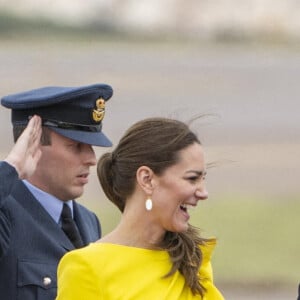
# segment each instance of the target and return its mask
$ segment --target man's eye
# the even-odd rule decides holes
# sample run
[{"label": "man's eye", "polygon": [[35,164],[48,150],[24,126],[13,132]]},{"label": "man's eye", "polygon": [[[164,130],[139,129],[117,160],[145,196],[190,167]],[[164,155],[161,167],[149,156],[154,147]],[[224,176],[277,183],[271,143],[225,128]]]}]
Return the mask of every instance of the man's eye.
[{"label": "man's eye", "polygon": [[79,149],[81,144],[79,143],[73,143],[68,145],[70,146],[68,147],[75,149]]}]

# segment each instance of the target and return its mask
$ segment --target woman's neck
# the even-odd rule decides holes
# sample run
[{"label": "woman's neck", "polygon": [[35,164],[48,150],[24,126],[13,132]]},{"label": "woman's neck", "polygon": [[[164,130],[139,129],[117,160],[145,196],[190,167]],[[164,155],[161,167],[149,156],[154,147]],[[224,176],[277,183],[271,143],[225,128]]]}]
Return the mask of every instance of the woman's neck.
[{"label": "woman's neck", "polygon": [[158,249],[164,236],[165,232],[161,228],[157,228],[149,219],[144,216],[140,216],[136,213],[135,215],[125,212],[122,216],[120,222],[115,229],[101,239],[100,242],[107,242],[129,246],[148,249]]}]

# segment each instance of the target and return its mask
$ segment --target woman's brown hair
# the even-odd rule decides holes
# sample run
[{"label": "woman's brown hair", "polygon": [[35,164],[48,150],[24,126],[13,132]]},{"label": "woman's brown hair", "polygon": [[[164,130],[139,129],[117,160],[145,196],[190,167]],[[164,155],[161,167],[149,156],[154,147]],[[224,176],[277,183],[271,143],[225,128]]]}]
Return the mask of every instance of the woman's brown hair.
[{"label": "woman's brown hair", "polygon": [[[106,196],[123,212],[125,205],[126,198],[130,196],[134,190],[136,182],[136,171],[140,166],[145,165],[152,169],[156,175],[160,175],[169,167],[175,164],[179,161],[179,152],[183,149],[195,143],[201,144],[199,140],[186,124],[178,120],[163,118],[150,118],[138,122],[129,128],[119,142],[114,151],[105,154],[99,159],[97,167],[97,172],[99,180]],[[182,233],[166,232],[164,239],[161,245],[158,246],[168,251],[172,262],[172,268],[166,276],[173,275],[178,269],[183,275],[188,285],[191,289],[193,293],[203,295],[204,291],[199,274],[199,269],[202,259],[202,254],[199,246],[205,243],[206,239],[200,237],[197,229],[189,224],[189,229]]]}]

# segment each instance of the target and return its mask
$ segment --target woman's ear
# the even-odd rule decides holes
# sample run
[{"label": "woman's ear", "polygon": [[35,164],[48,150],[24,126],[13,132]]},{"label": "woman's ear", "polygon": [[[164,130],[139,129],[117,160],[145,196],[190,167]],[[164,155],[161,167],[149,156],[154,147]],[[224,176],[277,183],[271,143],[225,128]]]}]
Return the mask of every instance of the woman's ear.
[{"label": "woman's ear", "polygon": [[139,167],[136,173],[136,177],[138,185],[143,189],[146,194],[151,195],[153,190],[153,181],[154,174],[151,168],[150,168],[146,166],[143,166]]}]

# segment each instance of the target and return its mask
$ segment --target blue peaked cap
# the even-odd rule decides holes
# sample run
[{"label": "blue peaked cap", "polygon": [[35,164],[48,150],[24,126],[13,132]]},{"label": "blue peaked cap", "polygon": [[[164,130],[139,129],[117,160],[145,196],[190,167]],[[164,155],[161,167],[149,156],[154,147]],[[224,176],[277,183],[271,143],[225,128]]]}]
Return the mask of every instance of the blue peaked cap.
[{"label": "blue peaked cap", "polygon": [[105,113],[105,103],[113,96],[113,91],[112,87],[106,84],[95,84],[87,86],[71,87],[50,86],[5,96],[0,101],[3,106],[12,110],[11,117],[13,125],[26,125],[32,115],[39,115],[42,119],[43,126],[49,127],[52,130],[61,135],[76,141],[96,146],[108,147],[113,146],[111,142],[102,131],[102,123]]}]

